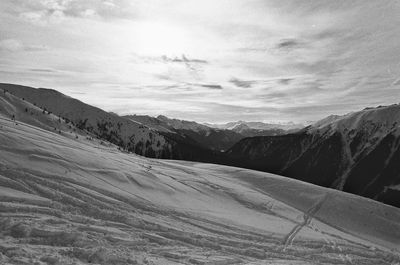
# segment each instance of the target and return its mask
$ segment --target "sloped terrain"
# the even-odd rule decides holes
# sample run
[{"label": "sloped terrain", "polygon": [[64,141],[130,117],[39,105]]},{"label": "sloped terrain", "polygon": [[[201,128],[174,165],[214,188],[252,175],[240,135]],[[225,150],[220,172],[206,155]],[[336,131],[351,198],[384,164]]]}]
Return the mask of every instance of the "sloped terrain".
[{"label": "sloped terrain", "polygon": [[142,116],[134,115],[128,117],[142,123],[152,128],[157,128],[161,130],[168,127],[168,130],[176,133],[188,138],[192,139],[203,147],[211,150],[218,151],[226,150],[233,146],[237,142],[246,136],[231,130],[217,129],[201,124],[192,121],[188,121],[175,119],[171,119],[167,117],[160,115],[156,118],[152,118],[147,116]]},{"label": "sloped terrain", "polygon": [[392,105],[386,107],[370,108],[343,116],[332,116],[320,121],[315,124],[296,133],[280,136],[247,138],[240,141],[227,152],[233,159],[235,165],[271,172],[323,186],[342,190],[367,197],[400,207],[400,193],[396,187],[400,184],[400,126],[400,105]]},{"label": "sloped terrain", "polygon": [[[124,117],[140,123],[148,127],[168,135],[172,134],[179,135],[188,140],[192,140],[204,148],[216,151],[225,151],[232,147],[236,143],[240,140],[246,137],[280,135],[296,130],[295,128],[287,127],[287,130],[280,127],[277,125],[252,122],[254,123],[247,123],[256,128],[251,128],[245,123],[232,123],[232,126],[224,125],[201,124],[196,122],[176,119],[172,119],[162,115],[156,117],[152,117],[145,115],[129,115]],[[212,160],[210,158],[210,161],[217,162]]]},{"label": "sloped terrain", "polygon": [[395,264],[400,262],[400,210],[371,200],[270,174],[237,168],[190,162],[163,160],[154,160],[119,151],[116,147],[102,145],[94,141],[72,138],[20,122],[15,122],[3,116],[0,124],[0,264],[375,264]]},{"label": "sloped terrain", "polygon": [[30,102],[34,105],[51,112],[60,117],[66,122],[99,138],[110,142],[128,151],[148,157],[174,159],[181,159],[199,161],[208,161],[213,158],[213,152],[201,146],[191,139],[187,139],[175,133],[168,133],[154,129],[127,118],[121,117],[115,114],[106,112],[98,108],[89,105],[51,89],[35,88],[10,84],[4,84],[0,83],[1,92],[5,91],[18,99]]},{"label": "sloped terrain", "polygon": [[54,114],[27,101],[23,97],[23,99],[18,98],[11,94],[5,91],[1,91],[0,96],[0,114],[3,118],[7,118],[12,119],[17,123],[22,122],[41,128],[51,131],[56,132],[65,136],[73,137],[78,138],[83,136],[91,139],[93,135],[86,131],[81,130],[71,123],[68,122],[64,119]]}]

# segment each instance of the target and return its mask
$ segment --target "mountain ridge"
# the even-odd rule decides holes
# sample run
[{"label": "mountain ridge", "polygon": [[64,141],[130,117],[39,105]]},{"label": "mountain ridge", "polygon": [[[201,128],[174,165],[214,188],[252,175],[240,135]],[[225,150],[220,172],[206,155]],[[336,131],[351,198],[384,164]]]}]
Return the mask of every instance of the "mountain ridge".
[{"label": "mountain ridge", "polygon": [[396,164],[400,162],[400,129],[398,125],[400,121],[400,107],[397,103],[389,106],[373,108],[369,108],[342,116],[332,116],[315,123],[296,133],[280,136],[247,138],[240,141],[227,152],[239,161],[244,159],[243,166],[299,179],[323,186],[338,189],[376,199],[399,207],[400,195],[395,187],[400,183],[400,174],[396,172]]},{"label": "mountain ridge", "polygon": [[[366,109],[340,116],[332,115],[304,128],[283,134],[268,136],[245,137],[233,131],[213,128],[193,122],[172,119],[162,116],[157,118],[144,115],[119,116],[88,105],[51,89],[39,89],[7,84],[0,84],[3,89],[11,88],[12,96],[8,92],[0,94],[1,103],[0,110],[10,118],[16,113],[16,119],[71,137],[81,137],[107,141],[118,146],[123,150],[150,157],[204,162],[235,166],[269,172],[319,185],[349,192],[400,207],[400,177],[397,169],[400,162],[400,108],[397,104]],[[247,129],[248,125],[239,125],[239,129]],[[226,139],[225,146],[221,146],[221,139]],[[222,153],[224,147],[233,145]],[[213,151],[209,146],[217,146]],[[239,140],[233,143],[234,136]],[[226,137],[233,134],[233,138]]]},{"label": "mountain ridge", "polygon": [[169,134],[153,130],[146,126],[120,116],[110,113],[104,111],[99,108],[89,105],[52,89],[38,89],[30,87],[8,84],[0,84],[0,89],[7,91],[22,100],[23,99],[48,110],[77,127],[85,130],[126,150],[142,155],[155,158],[181,159],[194,160],[205,160],[214,155],[213,152],[202,147],[192,140],[183,138],[178,135]]}]

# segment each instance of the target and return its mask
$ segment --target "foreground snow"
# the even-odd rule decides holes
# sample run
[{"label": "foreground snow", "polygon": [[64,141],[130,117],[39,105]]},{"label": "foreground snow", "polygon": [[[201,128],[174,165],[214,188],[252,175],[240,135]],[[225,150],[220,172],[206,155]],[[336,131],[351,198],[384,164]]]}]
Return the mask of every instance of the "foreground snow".
[{"label": "foreground snow", "polygon": [[230,167],[179,161],[153,160],[120,152],[115,148],[102,145],[84,138],[73,139],[21,123],[16,124],[10,120],[0,119],[0,264],[355,264],[400,264],[400,210],[363,198],[264,173]]}]

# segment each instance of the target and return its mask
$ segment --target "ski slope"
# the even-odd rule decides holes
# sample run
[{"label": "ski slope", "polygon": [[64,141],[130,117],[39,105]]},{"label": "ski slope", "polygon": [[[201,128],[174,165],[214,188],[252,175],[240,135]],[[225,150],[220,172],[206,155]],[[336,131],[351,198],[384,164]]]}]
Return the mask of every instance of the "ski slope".
[{"label": "ski slope", "polygon": [[400,210],[371,200],[270,174],[237,168],[191,162],[149,159],[120,151],[111,145],[107,146],[82,138],[76,139],[19,122],[0,117],[0,264],[375,264],[400,264]]}]

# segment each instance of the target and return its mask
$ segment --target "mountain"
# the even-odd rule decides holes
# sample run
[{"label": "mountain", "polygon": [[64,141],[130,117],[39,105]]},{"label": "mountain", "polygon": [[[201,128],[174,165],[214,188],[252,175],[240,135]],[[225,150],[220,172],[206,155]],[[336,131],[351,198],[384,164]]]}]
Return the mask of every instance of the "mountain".
[{"label": "mountain", "polygon": [[114,113],[104,111],[98,108],[89,105],[51,89],[37,88],[0,83],[0,88],[20,99],[24,99],[40,109],[52,113],[66,123],[93,136],[110,142],[132,152],[149,157],[214,162],[221,161],[219,152],[226,150],[245,137],[260,135],[273,135],[285,133],[282,129],[273,129],[266,131],[261,129],[237,128],[233,130],[212,128],[195,122],[168,118],[160,115],[156,118],[144,115],[130,115],[121,117]]},{"label": "mountain", "polygon": [[230,129],[228,130],[231,130],[240,134],[246,137],[263,136],[271,136],[280,135],[288,133],[288,132],[283,129],[278,128],[262,129],[258,129],[249,127],[247,124],[243,123],[236,125]]},{"label": "mountain", "polygon": [[92,140],[94,135],[77,127],[71,123],[67,123],[64,119],[56,115],[25,100],[17,97],[3,90],[0,93],[0,115],[4,118],[12,119],[17,124],[22,122],[68,137],[73,138],[77,138],[84,137]]},{"label": "mountain", "polygon": [[202,124],[197,123],[193,121],[189,121],[176,119],[172,119],[162,115],[160,115],[156,118],[145,115],[130,115],[125,117],[132,120],[154,129],[160,131],[170,134],[174,134],[182,136],[183,138],[190,139],[204,148],[216,151],[221,151],[226,150],[233,146],[237,142],[245,137],[245,136],[239,133],[229,130],[218,129],[212,128]]},{"label": "mountain", "polygon": [[[115,144],[128,151],[149,157],[159,158],[178,159],[200,161],[212,159],[215,154],[211,151],[201,146],[196,142],[176,134],[170,134],[151,129],[144,125],[127,118],[121,117],[115,114],[106,112],[98,108],[89,105],[51,89],[37,88],[8,84],[0,84],[1,93],[6,94],[10,94],[21,101],[29,102],[42,109],[52,113],[68,124],[97,137]],[[17,120],[22,111],[21,110],[16,113]],[[49,126],[43,124],[43,128],[48,129]],[[31,124],[37,125],[36,121]]]},{"label": "mountain", "polygon": [[137,123],[139,123],[143,125],[158,131],[160,132],[169,133],[177,133],[177,132],[174,127],[173,127],[169,125],[163,121],[155,117],[153,117],[146,115],[138,115],[134,114],[136,115],[129,115],[123,116],[126,118]]},{"label": "mountain", "polygon": [[149,264],[157,265],[172,264],[344,264],[387,265],[400,263],[400,209],[354,195],[271,174],[238,168],[193,162],[150,159],[118,150],[116,146],[105,145],[81,137],[77,138],[47,130],[19,121],[15,122],[1,111],[0,133],[0,264],[98,264],[102,265]]},{"label": "mountain", "polygon": [[240,121],[242,120],[234,122],[230,122],[223,124],[214,124],[206,123],[206,125],[212,127],[222,129],[228,129],[232,130],[236,127],[239,126],[244,125],[252,129],[264,130],[279,129],[285,130],[285,131],[289,130],[293,130],[300,129],[304,127],[304,125],[300,124],[296,124],[292,122],[284,123],[274,123],[252,122]]},{"label": "mountain", "polygon": [[399,169],[400,161],[400,106],[395,104],[390,106],[382,106],[375,108],[369,108],[342,116],[331,116],[301,130],[294,133],[279,136],[247,138],[240,141],[227,152],[234,160],[233,164],[264,171],[271,172],[323,186],[333,188],[360,195],[400,207],[400,173]]},{"label": "mountain", "polygon": [[[9,118],[15,117],[16,123],[22,122],[72,138],[87,139],[109,145],[114,144],[127,151],[150,157],[205,162],[237,166],[269,172],[360,195],[400,207],[400,175],[398,171],[400,160],[400,131],[399,127],[400,115],[399,105],[366,109],[343,116],[330,116],[296,132],[281,135],[246,138],[242,135],[229,129],[217,129],[193,122],[167,118],[163,116],[153,117],[136,115],[123,117],[110,113],[89,105],[50,89],[40,89],[0,83],[0,114]],[[249,127],[245,123],[233,127],[243,131]],[[220,151],[230,149],[224,153]]]},{"label": "mountain", "polygon": [[239,133],[229,130],[217,129],[209,127],[208,126],[191,121],[180,120],[176,119],[171,119],[164,116],[160,115],[156,118],[162,121],[172,127],[177,131],[192,138],[193,139],[209,149],[221,151],[222,150],[226,150],[233,146],[235,143],[244,138],[244,136]]},{"label": "mountain", "polygon": [[[189,121],[169,118],[162,115],[156,117],[152,117],[145,115],[130,115],[125,117],[140,123],[156,130],[163,131],[167,133],[175,133],[187,138],[190,138],[205,148],[217,151],[223,151],[227,150],[240,140],[246,137],[261,136],[281,135],[295,130],[294,125],[277,125],[254,122],[247,123],[243,122],[233,123],[229,123],[225,125],[201,124],[193,121]],[[286,128],[289,130],[281,129]]]},{"label": "mountain", "polygon": [[224,124],[212,124],[206,123],[207,126],[220,129],[229,130],[236,132],[246,137],[263,136],[272,136],[285,134],[296,131],[303,128],[304,125],[292,123],[293,122],[287,123],[277,124],[258,122],[254,122],[239,121],[235,122],[231,122]]},{"label": "mountain", "polygon": [[[244,136],[228,130],[224,130],[214,129],[195,122],[173,119],[168,118],[164,116],[152,117],[145,115],[129,115],[124,117],[133,121],[137,122],[171,137],[179,137],[188,141],[192,142],[192,144],[200,146],[205,149],[218,153],[221,151],[229,149],[235,143],[244,138]],[[209,161],[214,161],[211,156]]]}]

